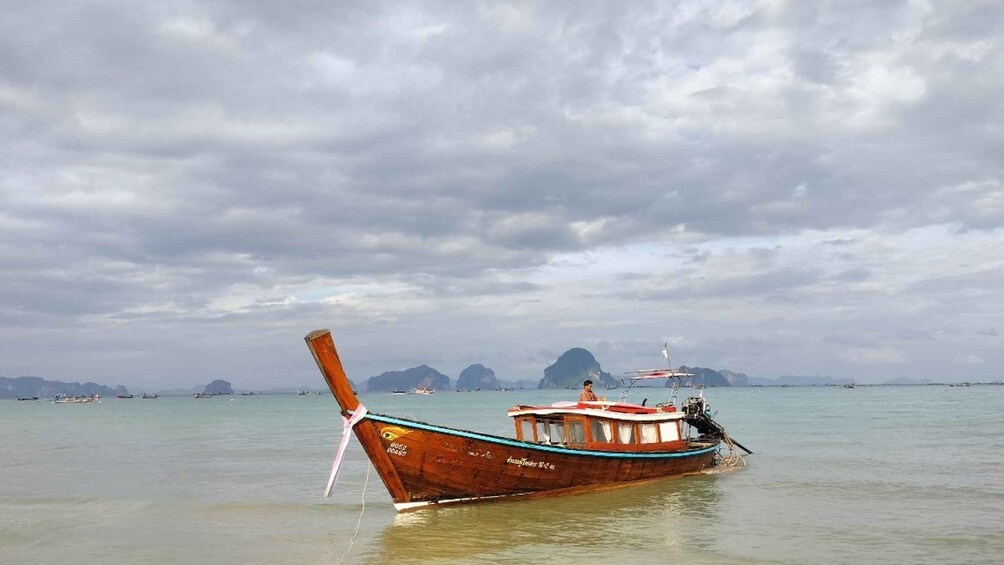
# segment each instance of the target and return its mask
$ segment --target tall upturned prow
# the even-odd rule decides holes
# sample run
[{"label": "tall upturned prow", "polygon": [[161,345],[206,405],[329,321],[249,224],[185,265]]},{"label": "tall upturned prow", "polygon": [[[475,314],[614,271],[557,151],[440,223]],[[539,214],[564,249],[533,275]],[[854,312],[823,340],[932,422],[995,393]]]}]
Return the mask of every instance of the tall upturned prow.
[{"label": "tall upturned prow", "polygon": [[[328,330],[316,330],[304,338],[341,409],[345,431],[329,484],[330,491],[350,431],[354,432],[388,490],[397,510],[409,510],[431,505],[556,495],[622,486],[663,477],[697,473],[723,462],[733,464],[741,459],[732,450],[727,458],[719,456],[719,448],[734,445],[722,427],[712,421],[702,397],[689,399],[679,411],[672,401],[651,407],[620,401],[559,402],[549,406],[518,405],[508,410],[515,424],[515,437],[503,437],[369,412],[353,391]],[[681,372],[662,370],[632,374],[631,380],[680,377]]]},{"label": "tall upturned prow", "polygon": [[[343,417],[348,417],[358,410],[361,406],[344,371],[329,330],[321,329],[309,333],[305,338],[308,346],[333,395],[340,406]],[[395,504],[408,503],[411,499],[387,453],[383,450],[375,421],[364,417],[350,428],[355,432],[356,436],[389,492]]]},{"label": "tall upturned prow", "polygon": [[339,357],[329,330],[321,329],[310,332],[305,338],[314,358],[332,393],[342,410],[342,414],[346,416],[358,407],[359,402],[350,384]]}]

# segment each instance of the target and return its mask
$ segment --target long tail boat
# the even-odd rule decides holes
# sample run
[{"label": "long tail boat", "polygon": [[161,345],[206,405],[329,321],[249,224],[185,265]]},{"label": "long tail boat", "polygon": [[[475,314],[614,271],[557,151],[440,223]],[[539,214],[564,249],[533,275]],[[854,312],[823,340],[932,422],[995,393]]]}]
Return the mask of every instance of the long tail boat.
[{"label": "long tail boat", "polygon": [[[663,477],[699,473],[724,462],[733,464],[740,460],[733,439],[710,417],[708,406],[700,396],[687,399],[678,410],[673,402],[650,407],[624,402],[568,402],[547,406],[518,405],[507,412],[515,422],[515,439],[447,427],[367,411],[354,394],[328,330],[315,330],[304,338],[339,407],[345,423],[344,435],[328,485],[329,492],[351,430],[358,439],[388,491],[398,512],[436,505],[556,495],[609,488]],[[631,381],[682,376],[681,372],[656,370],[639,372]],[[722,447],[729,447],[728,457],[719,454]]]}]

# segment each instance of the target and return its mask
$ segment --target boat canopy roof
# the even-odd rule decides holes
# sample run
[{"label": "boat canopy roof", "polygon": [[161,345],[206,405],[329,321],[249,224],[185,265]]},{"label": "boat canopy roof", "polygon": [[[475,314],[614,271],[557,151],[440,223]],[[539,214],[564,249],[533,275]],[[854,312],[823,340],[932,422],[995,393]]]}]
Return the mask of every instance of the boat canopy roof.
[{"label": "boat canopy roof", "polygon": [[618,402],[596,401],[588,402],[557,402],[549,406],[518,405],[508,410],[508,415],[512,417],[529,416],[552,418],[563,417],[567,415],[575,415],[588,417],[643,422],[673,421],[683,419],[685,414],[677,411],[673,406],[659,407],[648,407],[637,404]]},{"label": "boat canopy roof", "polygon": [[689,371],[674,369],[644,369],[635,371],[625,372],[622,380],[633,381],[689,377],[694,376]]}]

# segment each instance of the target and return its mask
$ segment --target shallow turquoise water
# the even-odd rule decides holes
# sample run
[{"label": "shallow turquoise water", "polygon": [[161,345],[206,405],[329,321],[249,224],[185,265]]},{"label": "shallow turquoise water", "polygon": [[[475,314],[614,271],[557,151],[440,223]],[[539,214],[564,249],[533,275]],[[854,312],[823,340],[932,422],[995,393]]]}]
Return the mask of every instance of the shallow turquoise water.
[{"label": "shallow turquoise water", "polygon": [[[623,559],[704,563],[1004,563],[1004,386],[907,387],[711,389],[706,393],[721,421],[738,440],[757,452],[740,471],[668,480],[606,492],[541,500],[451,507],[398,515],[354,439],[332,498],[321,496],[342,426],[334,400],[327,396],[279,396],[106,400],[97,405],[56,405],[44,402],[0,401],[0,479],[0,563],[264,563],[527,562],[545,558],[596,564]],[[437,392],[434,396],[361,395],[369,410],[503,435],[514,434],[504,409],[519,402],[551,402],[568,398],[574,391]],[[641,391],[635,396],[655,398],[664,391]]]}]

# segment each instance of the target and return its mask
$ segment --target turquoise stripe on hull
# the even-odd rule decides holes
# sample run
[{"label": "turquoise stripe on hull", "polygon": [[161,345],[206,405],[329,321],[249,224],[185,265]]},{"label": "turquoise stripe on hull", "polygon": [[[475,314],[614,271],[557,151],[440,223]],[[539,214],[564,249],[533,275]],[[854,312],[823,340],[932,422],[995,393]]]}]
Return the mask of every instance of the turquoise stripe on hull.
[{"label": "turquoise stripe on hull", "polygon": [[653,459],[677,458],[697,456],[718,450],[718,445],[698,450],[679,452],[637,452],[631,453],[573,449],[523,442],[512,439],[441,427],[428,424],[371,413],[367,413],[364,418],[380,422],[401,425],[456,436],[527,449],[571,455],[583,455],[614,458]]}]

